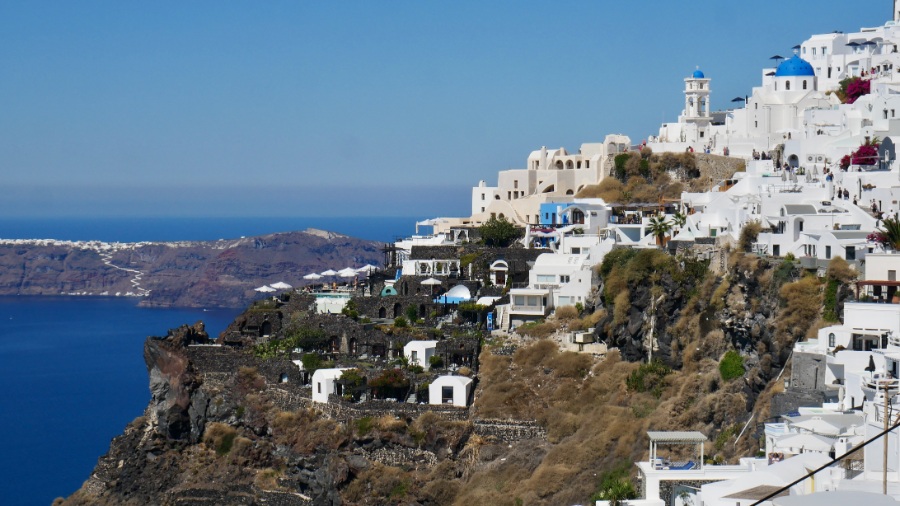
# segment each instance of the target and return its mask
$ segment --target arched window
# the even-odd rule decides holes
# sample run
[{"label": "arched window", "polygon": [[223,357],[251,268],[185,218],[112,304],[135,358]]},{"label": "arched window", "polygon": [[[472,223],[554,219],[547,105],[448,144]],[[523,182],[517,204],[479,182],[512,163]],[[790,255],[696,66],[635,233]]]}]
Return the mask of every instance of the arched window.
[{"label": "arched window", "polygon": [[785,84],[785,88],[788,92],[790,89],[790,81],[786,81]]},{"label": "arched window", "polygon": [[807,89],[807,80],[803,80],[802,85],[802,89],[805,90]]}]

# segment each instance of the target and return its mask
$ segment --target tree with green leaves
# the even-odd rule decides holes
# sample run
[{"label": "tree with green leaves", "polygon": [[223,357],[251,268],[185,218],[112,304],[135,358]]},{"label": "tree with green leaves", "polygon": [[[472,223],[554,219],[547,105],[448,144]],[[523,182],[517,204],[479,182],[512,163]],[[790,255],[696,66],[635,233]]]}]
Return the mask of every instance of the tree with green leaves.
[{"label": "tree with green leaves", "polygon": [[501,216],[498,218],[493,216],[479,228],[480,235],[485,244],[491,246],[504,247],[508,246],[511,242],[520,237],[522,233],[521,229]]},{"label": "tree with green leaves", "polygon": [[663,248],[666,235],[672,230],[672,224],[666,220],[665,216],[654,216],[649,219],[648,224],[648,231],[655,236],[657,244]]}]

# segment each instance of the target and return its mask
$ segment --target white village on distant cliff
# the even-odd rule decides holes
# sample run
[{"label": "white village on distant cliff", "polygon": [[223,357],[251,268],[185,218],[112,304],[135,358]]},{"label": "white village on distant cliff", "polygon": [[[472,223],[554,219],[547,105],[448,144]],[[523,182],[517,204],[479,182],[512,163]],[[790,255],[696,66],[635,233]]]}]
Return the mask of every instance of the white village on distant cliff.
[{"label": "white village on distant cliff", "polygon": [[[526,228],[524,246],[551,248],[529,263],[527,283],[509,284],[509,303],[496,305],[500,298],[483,298],[477,303],[494,306],[492,325],[498,333],[550,315],[557,307],[581,304],[590,297],[592,270],[613,247],[659,248],[703,254],[704,247],[736,242],[746,224],[757,222],[762,230],[752,247],[758,255],[797,258],[803,267],[823,273],[830,260],[839,256],[861,271],[856,302],[846,302],[842,324],[820,330],[816,339],[794,345],[793,369],[785,384],[824,394],[825,404],[802,408],[765,425],[765,455],[742,458],[739,465],[704,465],[704,435],[697,432],[653,432],[648,435],[649,455],[639,466],[643,498],[628,504],[662,505],[661,488],[676,506],[776,504],[828,504],[861,499],[890,505],[900,496],[900,437],[893,431],[837,465],[825,466],[895,423],[900,373],[900,256],[876,233],[883,220],[900,212],[900,165],[897,150],[900,136],[900,5],[895,1],[893,19],[878,27],[814,35],[792,49],[791,57],[774,59],[774,67],[761,69],[759,84],[725,111],[709,110],[715,80],[700,69],[689,70],[684,81],[684,109],[679,117],[639,144],[623,135],[607,135],[601,142],[583,143],[577,152],[541,147],[528,155],[523,169],[501,171],[494,186],[482,181],[472,189],[471,217],[437,218],[416,225],[433,227],[433,235],[417,235],[394,244],[402,272],[388,289],[402,294],[405,276],[452,280],[465,264],[458,259],[410,258],[412,247],[461,244],[470,240],[474,229],[492,219],[503,219]],[[648,147],[654,153],[703,153],[711,165],[742,162],[746,170],[709,177],[705,191],[682,193],[681,198],[624,204],[576,196],[585,188],[615,176],[616,156]],[[592,331],[570,335],[569,349],[604,353],[605,345],[592,343]],[[674,463],[665,458],[668,445],[695,446],[696,459]],[[491,282],[507,285],[510,263],[499,258],[491,267]],[[456,302],[472,298],[462,285],[448,296]],[[767,421],[750,419],[744,430]]]}]

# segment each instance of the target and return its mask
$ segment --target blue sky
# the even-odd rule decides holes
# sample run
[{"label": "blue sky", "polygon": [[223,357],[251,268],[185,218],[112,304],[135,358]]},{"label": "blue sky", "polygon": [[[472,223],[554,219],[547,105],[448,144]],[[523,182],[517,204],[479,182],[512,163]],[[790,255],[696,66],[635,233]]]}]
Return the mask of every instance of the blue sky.
[{"label": "blue sky", "polygon": [[544,145],[576,151],[581,143],[599,141],[608,133],[626,133],[636,142],[657,131],[660,123],[676,119],[681,107],[683,79],[698,66],[712,79],[712,107],[729,108],[731,99],[748,93],[773,54],[790,55],[790,48],[812,34],[880,25],[889,18],[892,2],[885,0],[860,4],[823,0],[734,2],[699,0],[692,2],[429,2],[349,1],[327,2],[99,2],[0,2],[0,186],[6,197],[0,203],[3,216],[102,215],[194,215],[199,216],[302,215],[464,215],[469,211],[470,188],[482,178],[494,184],[498,170],[522,168],[529,152]]}]

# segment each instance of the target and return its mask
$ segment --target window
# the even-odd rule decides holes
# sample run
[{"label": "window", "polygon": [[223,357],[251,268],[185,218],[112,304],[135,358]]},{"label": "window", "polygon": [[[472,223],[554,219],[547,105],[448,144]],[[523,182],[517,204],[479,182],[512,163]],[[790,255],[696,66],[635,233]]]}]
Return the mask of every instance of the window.
[{"label": "window", "polygon": [[856,250],[854,246],[846,246],[845,249],[845,259],[849,261],[857,260],[856,259]]},{"label": "window", "polygon": [[814,48],[811,48],[812,55],[815,56],[816,56],[816,52],[817,48],[813,47]]},{"label": "window", "polygon": [[481,207],[481,212],[483,213],[485,212],[485,208],[483,207]]},{"label": "window", "polygon": [[807,89],[807,80],[803,80],[802,85],[802,89],[805,90]]},{"label": "window", "polygon": [[786,81],[785,83],[785,87],[786,91],[789,91],[790,89],[790,81]]},{"label": "window", "polygon": [[570,281],[570,276],[566,275],[561,275],[560,278],[560,283],[569,283]]},{"label": "window", "polygon": [[826,259],[830,259],[831,257],[831,246],[826,246],[825,251],[825,257]]},{"label": "window", "polygon": [[832,74],[832,68],[828,66],[827,73],[828,78],[831,78]]},{"label": "window", "polygon": [[754,121],[754,127],[757,128],[758,128],[758,121]]},{"label": "window", "polygon": [[822,47],[821,49],[821,53],[823,56],[827,54],[827,47]]},{"label": "window", "polygon": [[580,254],[581,252],[581,248],[577,247],[573,247],[572,249],[571,247],[571,253],[574,254]]},{"label": "window", "polygon": [[700,131],[700,138],[703,138],[704,136],[705,131],[704,133],[704,131]]},{"label": "window", "polygon": [[447,404],[453,402],[453,386],[442,386],[442,392],[441,396],[442,398],[442,403]]},{"label": "window", "polygon": [[518,295],[514,296],[514,305],[520,306],[524,306],[525,304],[525,296],[521,295]]},{"label": "window", "polygon": [[778,257],[780,256],[780,245],[773,245],[773,256]]},{"label": "window", "polygon": [[512,192],[510,191],[508,191],[508,194],[507,199],[510,200],[512,199]]},{"label": "window", "polygon": [[889,110],[885,109],[883,111],[883,119],[888,119],[888,111]]},{"label": "window", "polygon": [[590,161],[588,160],[586,161],[585,162],[585,168],[590,168]]},{"label": "window", "polygon": [[418,360],[417,351],[413,350],[412,352],[411,350],[411,357],[410,362],[413,364],[418,364]]},{"label": "window", "polygon": [[896,281],[896,270],[888,270],[888,280],[891,281]]},{"label": "window", "polygon": [[804,223],[802,220],[798,222],[799,230],[801,233],[803,230]]},{"label": "window", "polygon": [[317,393],[321,394],[322,393],[322,389],[321,386],[322,386],[321,382],[317,382]]},{"label": "window", "polygon": [[514,188],[517,189],[518,187],[518,180],[514,180]]},{"label": "window", "polygon": [[891,118],[894,118],[895,116],[895,110],[893,109],[891,109],[890,114]]},{"label": "window", "polygon": [[537,283],[554,283],[556,279],[554,275],[550,275],[538,274],[536,278]]},{"label": "window", "polygon": [[486,196],[483,192],[481,195],[481,199],[483,202],[486,198]]},{"label": "window", "polygon": [[836,337],[834,333],[829,333],[828,340],[828,346],[831,347],[835,347],[836,341]]}]

